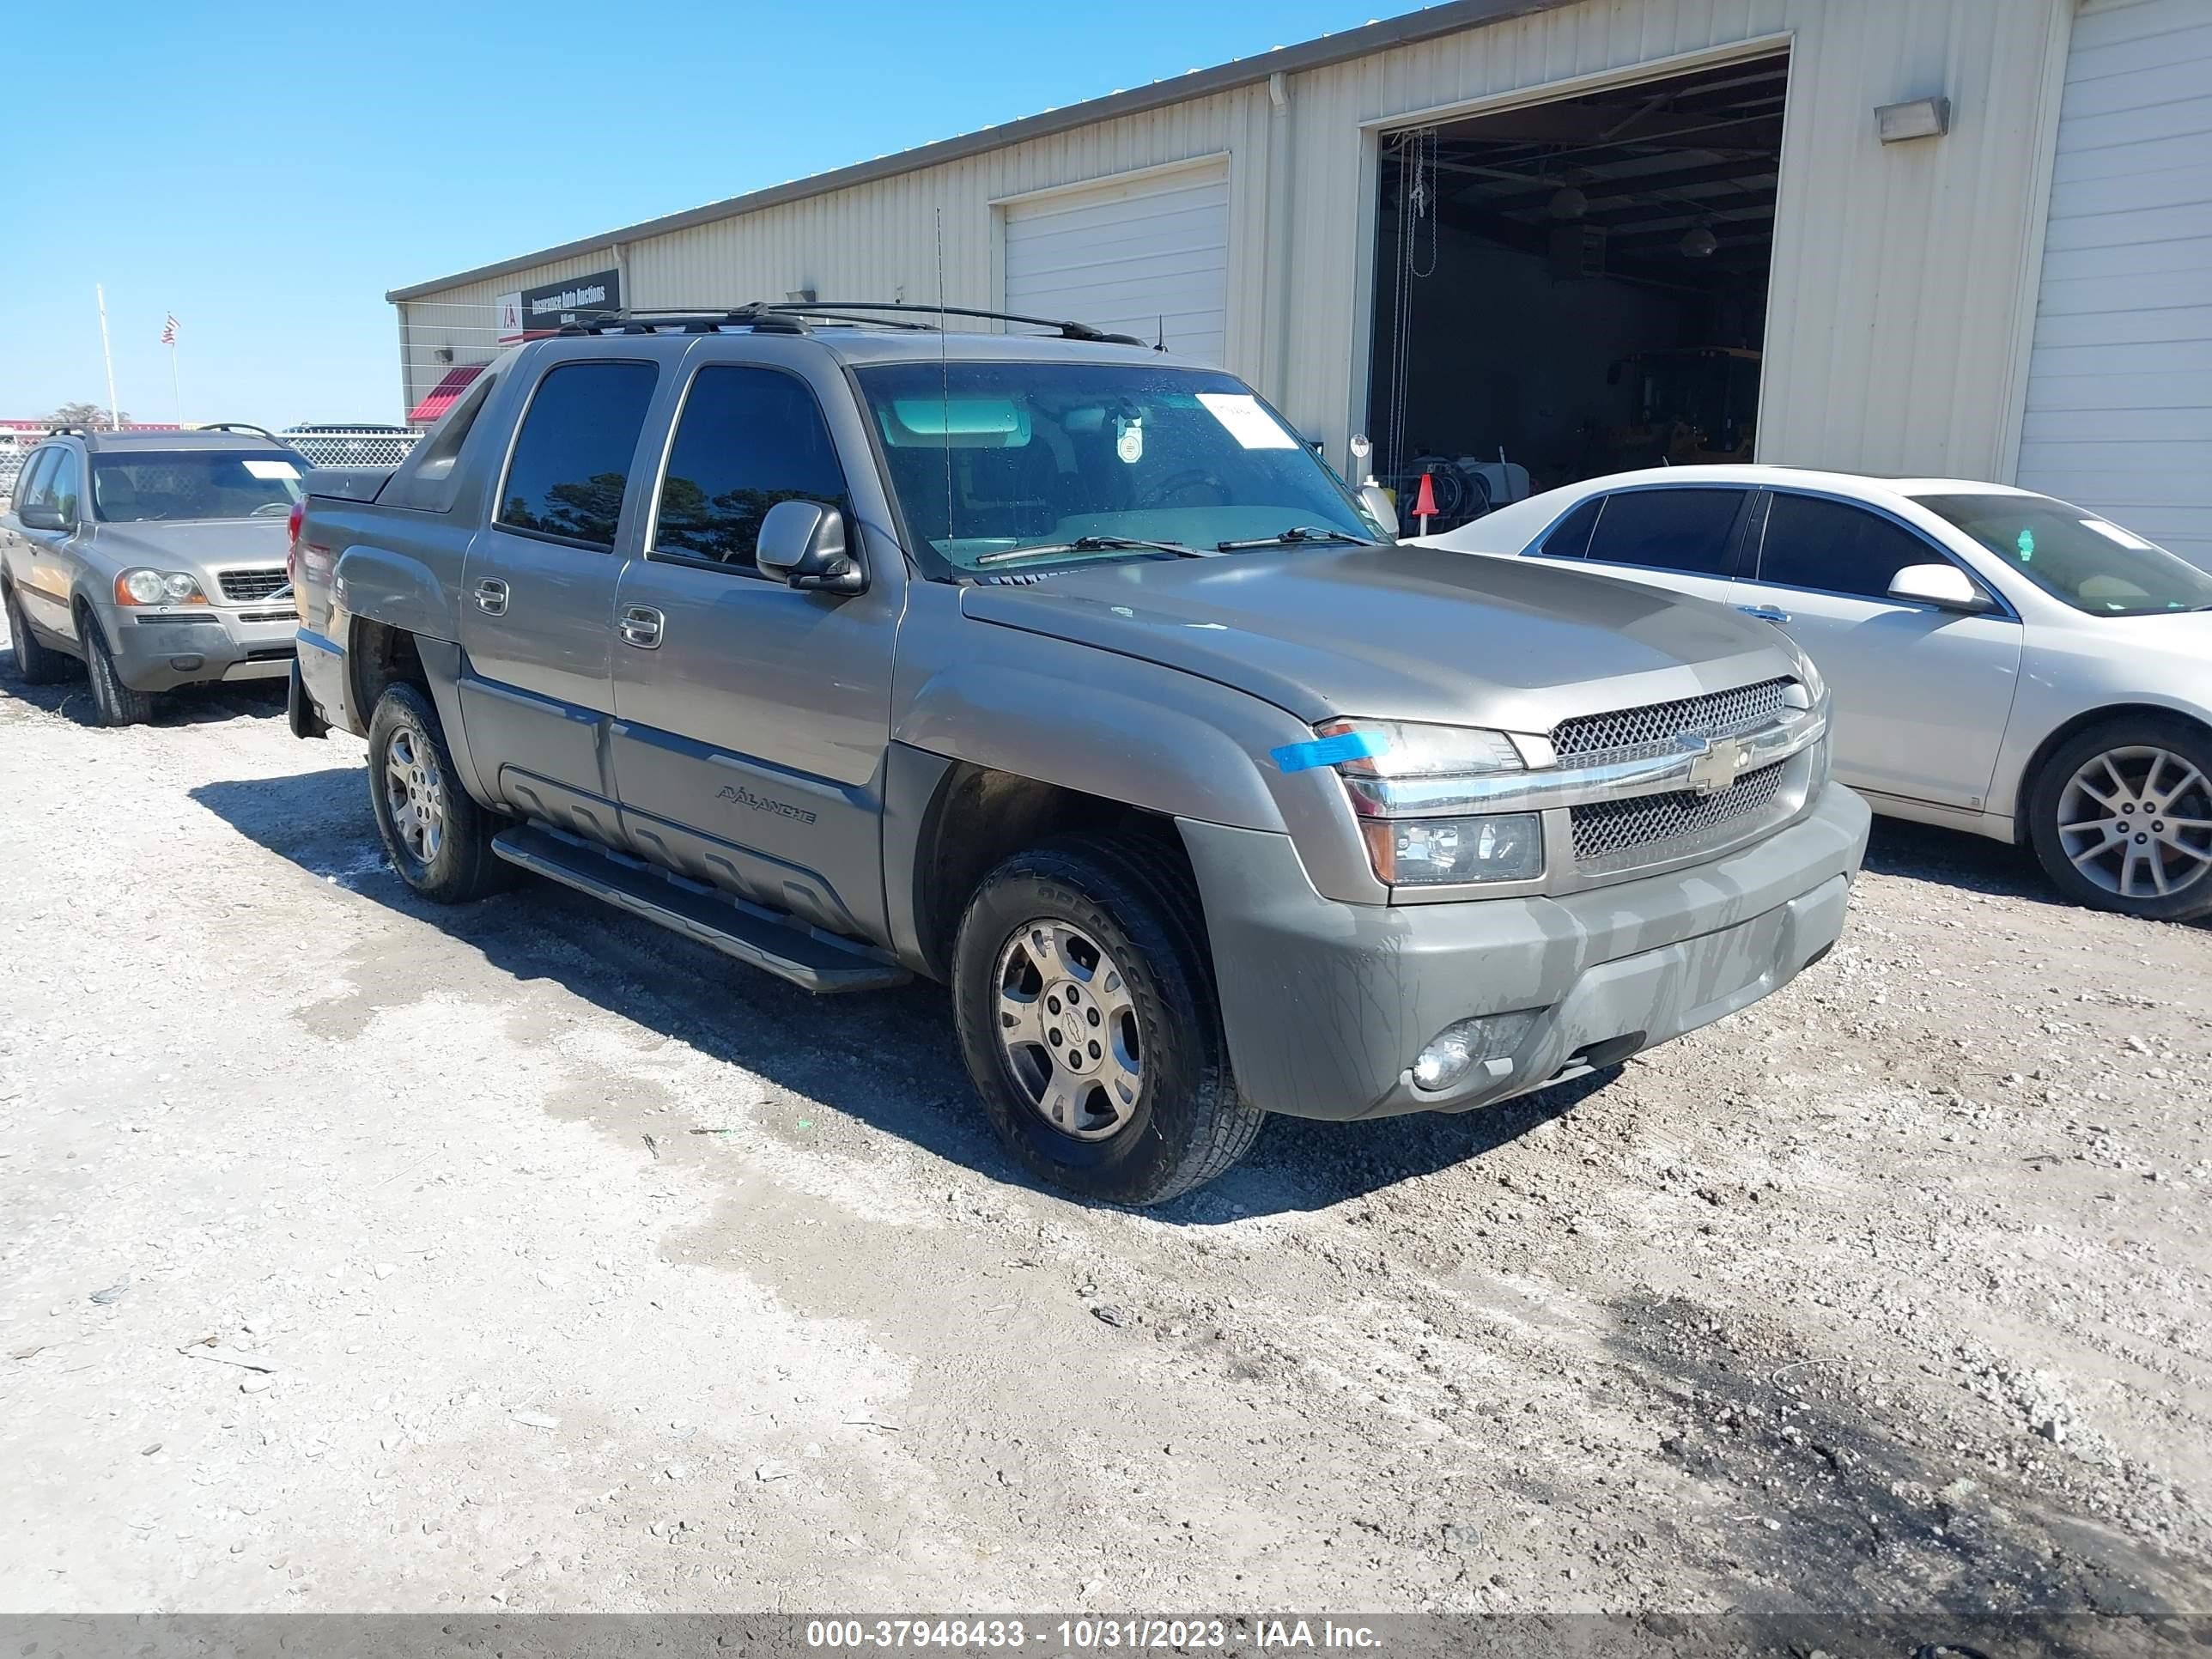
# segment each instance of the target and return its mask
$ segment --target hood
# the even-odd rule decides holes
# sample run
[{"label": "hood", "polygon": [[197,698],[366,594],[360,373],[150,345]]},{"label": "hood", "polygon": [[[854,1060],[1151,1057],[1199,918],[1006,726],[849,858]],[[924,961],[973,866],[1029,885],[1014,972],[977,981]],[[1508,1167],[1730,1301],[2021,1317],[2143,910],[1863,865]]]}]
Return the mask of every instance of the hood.
[{"label": "hood", "polygon": [[1721,605],[1602,576],[1421,546],[1267,551],[1202,560],[1139,560],[1053,574],[1030,585],[976,585],[961,592],[966,616],[1165,665],[1253,693],[1311,724],[1338,715],[1471,724],[1544,732],[1563,719],[1721,690],[1796,672],[1795,651],[1778,631]]},{"label": "hood", "polygon": [[93,545],[106,557],[125,566],[144,565],[168,570],[181,569],[201,577],[224,568],[283,566],[290,545],[286,519],[272,517],[240,520],[162,521],[150,520],[98,524],[94,531]]}]

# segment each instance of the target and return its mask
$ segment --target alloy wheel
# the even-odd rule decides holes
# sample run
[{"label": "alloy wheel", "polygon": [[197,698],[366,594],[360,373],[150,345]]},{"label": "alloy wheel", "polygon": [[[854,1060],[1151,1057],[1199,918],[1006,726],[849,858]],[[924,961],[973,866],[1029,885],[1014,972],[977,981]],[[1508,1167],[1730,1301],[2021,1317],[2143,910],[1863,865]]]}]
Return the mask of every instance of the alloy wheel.
[{"label": "alloy wheel", "polygon": [[2154,744],[2117,747],[2089,758],[2069,779],[2059,798],[2057,830],[2063,854],[2084,878],[2105,890],[2126,899],[2158,899],[2181,893],[2212,876],[2212,781],[2187,757]]},{"label": "alloy wheel", "polygon": [[1032,1108],[1052,1127],[1079,1139],[1105,1139],[1121,1130],[1136,1110],[1144,1086],[1144,1060],[1135,1006],[1121,967],[1088,933],[1064,921],[1047,918],[1032,921],[1014,933],[1000,952],[995,981],[1000,1041],[1012,1074]]},{"label": "alloy wheel", "polygon": [[412,857],[426,866],[434,860],[443,840],[446,818],[444,781],[431,745],[415,732],[404,729],[394,732],[386,748],[386,793],[394,832]]}]

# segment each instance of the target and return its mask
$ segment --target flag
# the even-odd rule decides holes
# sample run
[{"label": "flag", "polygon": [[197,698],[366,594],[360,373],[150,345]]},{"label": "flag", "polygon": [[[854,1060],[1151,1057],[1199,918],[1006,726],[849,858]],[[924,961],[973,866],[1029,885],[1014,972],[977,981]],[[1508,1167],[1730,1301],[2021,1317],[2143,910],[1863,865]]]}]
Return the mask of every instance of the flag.
[{"label": "flag", "polygon": [[176,344],[179,323],[173,313],[168,313],[161,335],[161,343],[173,347]]}]

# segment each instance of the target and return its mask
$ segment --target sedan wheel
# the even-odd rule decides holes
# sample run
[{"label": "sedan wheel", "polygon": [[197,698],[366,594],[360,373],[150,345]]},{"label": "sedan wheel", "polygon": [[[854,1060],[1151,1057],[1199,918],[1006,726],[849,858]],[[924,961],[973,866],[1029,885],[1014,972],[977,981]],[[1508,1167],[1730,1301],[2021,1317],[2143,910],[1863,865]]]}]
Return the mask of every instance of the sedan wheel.
[{"label": "sedan wheel", "polygon": [[2186,725],[2164,719],[2124,720],[2079,734],[2051,757],[2030,805],[2030,836],[2039,860],[2056,884],[2076,902],[2154,920],[2185,921],[2212,914],[2212,739]]},{"label": "sedan wheel", "polygon": [[2181,893],[2212,873],[2212,789],[2203,772],[2185,757],[2165,748],[2143,744],[2106,750],[2075,770],[2062,794],[2057,832],[2071,863],[2089,880],[2121,897],[2137,900],[2166,897]]}]

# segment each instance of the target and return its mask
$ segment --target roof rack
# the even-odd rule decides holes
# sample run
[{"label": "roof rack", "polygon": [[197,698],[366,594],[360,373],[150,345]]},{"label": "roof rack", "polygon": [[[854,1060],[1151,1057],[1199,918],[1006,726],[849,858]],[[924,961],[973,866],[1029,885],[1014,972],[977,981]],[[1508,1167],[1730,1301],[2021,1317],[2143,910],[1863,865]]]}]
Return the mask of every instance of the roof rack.
[{"label": "roof rack", "polygon": [[260,426],[240,422],[218,422],[207,424],[193,429],[201,431],[240,433],[261,437],[283,446],[284,441],[275,434]]},{"label": "roof rack", "polygon": [[[865,322],[878,326],[927,330],[933,325],[904,319],[908,317],[946,316],[1005,321],[1052,330],[1066,339],[1145,347],[1150,343],[1135,336],[1103,331],[1082,322],[983,309],[900,301],[819,301],[776,302],[756,301],[720,311],[697,307],[659,309],[629,308],[580,317],[557,331],[563,335],[649,332],[660,328],[679,328],[688,333],[708,333],[722,327],[749,326],[757,331],[805,333],[810,321]],[[851,313],[899,313],[896,320]]]}]

